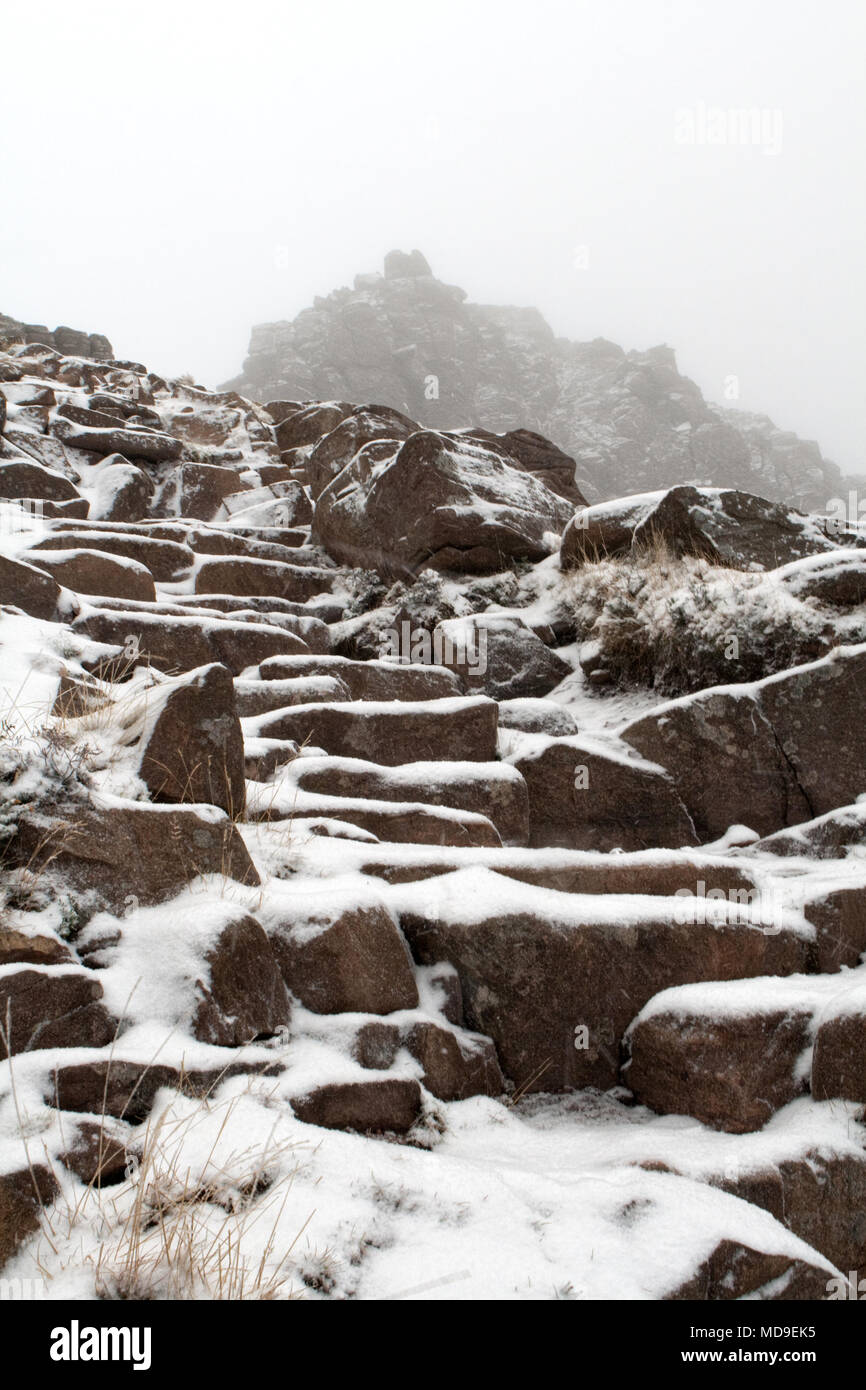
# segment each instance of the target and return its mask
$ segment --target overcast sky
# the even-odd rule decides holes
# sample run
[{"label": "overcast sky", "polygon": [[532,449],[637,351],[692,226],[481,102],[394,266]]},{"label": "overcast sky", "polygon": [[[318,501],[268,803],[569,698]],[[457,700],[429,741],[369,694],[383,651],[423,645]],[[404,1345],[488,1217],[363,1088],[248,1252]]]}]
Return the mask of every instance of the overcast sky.
[{"label": "overcast sky", "polygon": [[[603,335],[631,348],[668,342],[709,399],[722,400],[727,379],[737,377],[740,404],[818,441],[846,471],[865,471],[864,250],[866,123],[863,70],[865,8],[861,0],[689,0],[288,0],[149,0],[145,3],[43,0],[4,7],[1,30],[3,111],[0,133],[0,311],[31,321],[105,332],[119,354],[214,385],[240,370],[252,323],[290,317],[361,270],[377,269],[390,247],[422,248],[440,278],[462,285],[474,300],[538,305],[559,334],[582,339]],[[741,132],[726,115],[747,107],[763,114],[754,131]]]}]

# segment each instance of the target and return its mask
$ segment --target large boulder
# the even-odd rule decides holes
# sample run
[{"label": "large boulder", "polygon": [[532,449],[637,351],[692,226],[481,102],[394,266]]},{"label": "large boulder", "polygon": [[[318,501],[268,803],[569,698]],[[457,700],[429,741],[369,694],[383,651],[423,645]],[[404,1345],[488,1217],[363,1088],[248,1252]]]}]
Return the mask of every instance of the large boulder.
[{"label": "large boulder", "polygon": [[455,672],[467,693],[484,693],[498,700],[544,696],[572,673],[572,667],[541,641],[527,624],[517,617],[492,614],[478,614],[470,617],[448,619],[438,624],[434,631],[433,648],[437,655],[441,646],[441,664]]},{"label": "large boulder", "polygon": [[244,750],[240,723],[236,712],[233,679],[228,668],[215,662],[148,690],[145,726],[140,739],[139,774],[155,800],[169,802],[210,803],[237,817],[242,813],[245,799]]},{"label": "large boulder", "polygon": [[5,850],[11,867],[26,867],[77,896],[79,911],[84,914],[103,908],[115,912],[128,907],[131,901],[145,905],[166,901],[197,876],[210,873],[255,886],[260,880],[237,828],[224,812],[210,807],[151,806],[110,797],[102,804],[71,801],[37,810],[22,809],[18,817],[16,834]]},{"label": "large boulder", "polygon": [[643,494],[594,505],[576,513],[563,533],[560,562],[565,571],[601,558],[661,544],[674,555],[698,555],[733,569],[772,569],[796,559],[837,548],[814,520],[792,509],[738,490],[681,485],[662,492]]},{"label": "large boulder", "polygon": [[381,440],[404,440],[421,428],[406,416],[387,407],[370,405],[357,407],[331,431],[318,441],[308,459],[306,469],[312,497],[316,500],[333,479],[347,466],[364,445]]},{"label": "large boulder", "polygon": [[537,846],[561,846],[574,849],[632,851],[658,846],[683,847],[697,844],[695,829],[671,777],[658,765],[632,755],[620,745],[602,743],[580,737],[553,739],[539,736],[523,740],[509,760],[526,781],[529,798],[530,845]]},{"label": "large boulder", "polygon": [[418,431],[401,445],[385,441],[366,445],[321,494],[316,505],[313,532],[336,560],[356,567],[373,568],[385,577],[402,578],[425,569],[485,573],[499,572],[511,559],[542,560],[555,548],[551,537],[560,533],[571,515],[571,507],[530,475],[509,466],[500,455],[470,441],[459,440],[431,431]]},{"label": "large boulder", "polygon": [[247,489],[238,472],[231,468],[199,463],[184,463],[178,471],[177,486],[178,511],[180,516],[206,521],[211,520],[218,512],[225,498]]}]

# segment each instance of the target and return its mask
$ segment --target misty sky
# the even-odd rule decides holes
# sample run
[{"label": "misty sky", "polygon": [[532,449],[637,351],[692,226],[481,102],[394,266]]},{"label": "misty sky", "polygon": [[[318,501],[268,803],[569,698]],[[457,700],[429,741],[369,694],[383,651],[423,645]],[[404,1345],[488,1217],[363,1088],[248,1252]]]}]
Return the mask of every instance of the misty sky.
[{"label": "misty sky", "polygon": [[[378,269],[390,247],[422,248],[440,278],[462,285],[473,300],[538,305],[559,334],[582,339],[603,335],[631,348],[668,342],[709,399],[722,400],[726,378],[738,377],[739,403],[813,439],[848,472],[866,471],[864,383],[864,7],[860,0],[533,0],[310,0],[306,3],[44,0],[4,7],[1,29],[3,107],[0,144],[0,310],[25,320],[105,332],[119,354],[214,385],[240,370],[252,323],[288,317],[362,270]],[[763,123],[746,142],[716,115],[744,107],[763,112]]]}]

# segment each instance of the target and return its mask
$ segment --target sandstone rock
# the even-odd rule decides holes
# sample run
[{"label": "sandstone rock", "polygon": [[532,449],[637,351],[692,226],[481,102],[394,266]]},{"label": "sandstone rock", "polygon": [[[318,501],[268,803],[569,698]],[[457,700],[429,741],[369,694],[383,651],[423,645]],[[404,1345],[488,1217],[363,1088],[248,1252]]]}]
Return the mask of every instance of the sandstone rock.
[{"label": "sandstone rock", "polygon": [[259,673],[262,680],[268,681],[302,677],[325,676],[340,679],[349,690],[354,701],[408,701],[413,702],[445,698],[461,695],[460,685],[453,673],[443,667],[420,665],[402,665],[381,660],[359,661],[337,655],[271,658],[260,664]]},{"label": "sandstone rock", "polygon": [[259,1038],[272,1036],[289,1025],[291,1014],[290,1003],[282,976],[268,937],[255,918],[245,915],[229,923],[222,931],[208,955],[209,979],[199,985],[203,996],[193,1024],[193,1035],[200,1041],[226,1047],[239,1046]]},{"label": "sandstone rock", "polygon": [[326,402],[306,405],[286,415],[277,425],[276,432],[277,444],[282,452],[316,443],[320,438],[337,427],[342,420],[352,411],[353,407],[344,403]]},{"label": "sandstone rock", "polygon": [[53,622],[59,618],[58,607],[62,600],[62,592],[59,585],[51,576],[31,566],[0,555],[0,604],[17,607],[32,617]]},{"label": "sandstone rock", "polygon": [[861,550],[837,550],[793,562],[778,569],[775,578],[800,600],[814,599],[823,604],[846,609],[862,605],[866,600],[866,557]]},{"label": "sandstone rock", "polygon": [[397,902],[400,924],[419,962],[451,961],[460,975],[468,1027],[492,1037],[505,1075],[522,1088],[548,1091],[593,1085],[605,1089],[618,1082],[620,1041],[633,1018],[653,995],[674,984],[801,973],[808,959],[809,939],[786,928],[771,935],[731,918],[714,924],[683,920],[680,900],[640,897],[611,900],[531,888],[513,881],[503,890],[498,876],[482,869],[471,869],[402,887]]},{"label": "sandstone rock", "polygon": [[811,1092],[815,1101],[841,1099],[866,1103],[866,998],[862,989],[849,998],[842,997],[839,1002],[820,1022],[815,1039],[811,1072]]},{"label": "sandstone rock", "polygon": [[808,517],[760,497],[736,490],[679,486],[665,492],[638,495],[596,505],[578,512],[564,530],[559,560],[564,571],[594,560],[661,543],[674,555],[699,555],[732,569],[772,569],[793,560],[835,548],[833,542]]},{"label": "sandstone rock", "polygon": [[858,964],[866,948],[866,885],[862,884],[833,891],[825,888],[817,888],[808,893],[802,906],[806,920],[816,929],[817,939],[815,955],[818,970],[822,972],[834,972],[843,967],[852,967]]},{"label": "sandstone rock", "polygon": [[0,924],[0,967],[11,965],[56,965],[72,963],[72,955],[67,946],[56,937],[39,933],[26,933],[10,926]]},{"label": "sandstone rock", "polygon": [[529,799],[530,843],[536,846],[565,846],[573,849],[634,851],[655,846],[682,847],[697,844],[696,832],[671,778],[653,763],[623,755],[619,747],[577,737],[553,740],[538,738],[528,750],[520,749],[510,760],[527,783]]},{"label": "sandstone rock", "polygon": [[573,736],[578,733],[577,720],[568,708],[544,699],[524,698],[499,700],[499,729],[512,729],[528,733],[543,734],[552,738]]},{"label": "sandstone rock", "polygon": [[269,915],[265,923],[277,961],[289,990],[308,1008],[317,1013],[329,1014],[355,1011],[379,1015],[417,1007],[418,994],[408,950],[391,915],[383,906],[372,903],[355,906],[338,904],[332,912],[311,902],[300,902],[291,917]]},{"label": "sandstone rock", "polygon": [[504,1093],[505,1085],[492,1042],[477,1035],[447,1029],[431,1022],[412,1023],[404,1035],[405,1046],[423,1068],[422,1085],[443,1102],[462,1100],[474,1095],[498,1096]]},{"label": "sandstone rock", "polygon": [[54,1047],[71,1047],[102,1046],[111,1042],[116,1026],[101,1003],[102,987],[94,976],[75,966],[8,966],[0,968],[0,1017],[5,1035],[7,1016],[10,1024],[8,1036],[0,1036],[0,1059],[22,1052]]},{"label": "sandstone rock", "polygon": [[134,560],[146,567],[157,582],[174,582],[194,563],[193,551],[176,542],[153,539],[130,531],[100,529],[70,530],[65,528],[54,532],[30,548],[34,557],[41,549],[54,550],[61,544],[64,549],[93,550]]},{"label": "sandstone rock", "polygon": [[96,491],[92,509],[92,518],[124,523],[135,522],[148,515],[155,491],[154,483],[144,470],[128,462],[120,455],[114,455],[104,460],[96,481]]},{"label": "sandstone rock", "polygon": [[178,503],[180,516],[207,521],[216,515],[223,501],[227,496],[248,490],[247,485],[242,482],[239,473],[233,469],[198,463],[185,463],[179,468],[178,485]]},{"label": "sandstone rock", "polygon": [[84,633],[94,641],[127,649],[161,670],[180,672],[217,662],[224,664],[236,675],[273,655],[295,655],[307,652],[306,642],[294,634],[259,623],[236,623],[228,620],[188,617],[163,617],[157,612],[134,611],[122,612],[90,610],[75,622],[75,630]]},{"label": "sandstone rock", "polygon": [[767,1006],[750,1013],[700,1012],[702,1005],[712,1007],[706,987],[694,986],[673,995],[667,1008],[665,993],[654,1000],[640,1013],[626,1036],[631,1056],[623,1070],[623,1080],[640,1102],[663,1114],[688,1114],[710,1127],[743,1134],[761,1128],[773,1113],[805,1090],[805,1080],[797,1075],[797,1059],[808,1045],[812,1010]]},{"label": "sandstone rock", "polygon": [[12,865],[27,866],[49,879],[71,888],[79,897],[79,909],[120,911],[132,897],[143,905],[167,901],[199,874],[221,874],[245,884],[258,885],[259,879],[238,831],[226,815],[215,808],[143,805],[114,798],[106,805],[68,802],[44,811],[21,810],[17,832],[7,851]]},{"label": "sandstone rock", "polygon": [[292,1099],[292,1107],[297,1117],[305,1123],[331,1129],[345,1129],[365,1133],[407,1133],[421,1114],[421,1092],[417,1080],[386,1078],[367,1081],[344,1083],[331,1083],[315,1088],[306,1095]]},{"label": "sandstone rock", "polygon": [[227,667],[214,663],[150,690],[144,730],[140,741],[141,755],[138,772],[156,801],[210,803],[236,817],[242,814],[245,797],[243,737],[236,711],[232,676]]},{"label": "sandstone rock", "polygon": [[862,685],[866,671],[866,646],[838,648],[823,660],[767,678],[759,684],[761,707],[772,726],[781,751],[789,763],[810,809],[808,814],[797,819],[809,819],[855,801],[866,788],[866,755],[858,732]]},{"label": "sandstone rock", "polygon": [[365,1069],[376,1070],[387,1070],[392,1066],[401,1045],[401,1031],[397,1025],[375,1020],[363,1024],[358,1030],[355,1036],[352,1049],[355,1060]]},{"label": "sandstone rock", "polygon": [[183,447],[182,441],[170,435],[143,428],[92,428],[75,426],[70,423],[61,429],[59,423],[55,425],[55,432],[67,447],[96,453],[104,457],[118,452],[128,459],[142,459],[155,463],[174,460],[181,455]]},{"label": "sandstone rock", "polygon": [[342,680],[332,676],[300,676],[283,680],[235,680],[236,707],[240,717],[254,716],[298,704],[348,701],[352,698],[349,690]]},{"label": "sandstone rock", "polygon": [[133,1125],[140,1124],[147,1119],[158,1091],[165,1087],[173,1088],[185,1095],[201,1098],[206,1097],[223,1081],[237,1075],[260,1074],[268,1068],[268,1062],[256,1061],[232,1063],[210,1069],[192,1069],[155,1062],[150,1064],[113,1056],[109,1058],[97,1057],[92,1060],[58,1065],[52,1071],[45,1093],[46,1101],[61,1110],[122,1119]]},{"label": "sandstone rock", "polygon": [[501,457],[478,446],[429,431],[419,431],[398,447],[385,444],[368,444],[321,494],[316,505],[313,532],[335,560],[357,567],[372,568],[385,577],[401,578],[426,568],[476,573],[498,572],[511,559],[542,560],[551,550],[550,534],[560,532],[568,520],[569,506],[530,475],[508,466]]},{"label": "sandstone rock", "polygon": [[765,837],[749,847],[747,854],[768,853],[781,856],[802,856],[815,859],[829,859],[844,858],[847,853],[866,843],[866,805],[858,803],[850,806],[844,806],[814,819]]},{"label": "sandstone rock", "polygon": [[[712,1178],[713,1184],[765,1210],[844,1272],[862,1269],[866,1264],[866,1162],[862,1154],[837,1154],[817,1152],[807,1148],[803,1154],[762,1167],[746,1167],[737,1175],[718,1175]],[[826,1282],[821,1297],[828,1296]]]},{"label": "sandstone rock", "polygon": [[572,673],[572,667],[542,642],[520,618],[483,614],[465,618],[455,618],[439,623],[434,632],[434,651],[440,642],[443,650],[442,664],[456,673],[467,693],[484,693],[498,700],[544,696]]},{"label": "sandstone rock", "polygon": [[69,478],[62,473],[45,468],[34,462],[21,459],[8,460],[0,459],[0,497],[13,499],[20,498],[30,498],[56,502],[79,498],[78,490]]},{"label": "sandstone rock", "polygon": [[59,1195],[59,1185],[55,1177],[44,1165],[36,1164],[15,1171],[0,1173],[0,1270],[10,1261],[23,1243],[41,1227],[41,1211]]},{"label": "sandstone rock", "polygon": [[205,560],[196,571],[195,592],[201,594],[271,595],[302,602],[318,594],[330,591],[333,583],[333,575],[329,570],[237,558]]},{"label": "sandstone rock", "polygon": [[59,549],[61,542],[58,536],[58,548],[54,550],[40,550],[32,556],[35,567],[49,574],[66,588],[88,595],[101,595],[137,601],[155,601],[156,595],[153,577],[145,566],[131,559],[119,559],[96,550]]},{"label": "sandstone rock", "polygon": [[405,440],[421,427],[397,410],[372,405],[357,407],[336,426],[315,444],[306,466],[312,496],[315,501],[330,483],[355,456],[364,445],[381,440]]},{"label": "sandstone rock", "polygon": [[525,783],[517,770],[499,763],[476,763],[455,767],[450,763],[412,762],[402,766],[385,768],[361,759],[304,757],[292,766],[291,775],[295,784],[304,791],[321,793],[327,796],[363,798],[375,801],[416,802],[474,812],[490,818],[505,843],[525,844],[528,836],[528,803]]},{"label": "sandstone rock", "polygon": [[667,1300],[704,1301],[727,1301],[748,1298],[768,1298],[774,1301],[822,1300],[826,1298],[829,1271],[783,1254],[773,1254],[756,1250],[735,1241],[723,1239],[716,1246],[693,1277],[674,1291],[665,1296]]},{"label": "sandstone rock", "polygon": [[761,836],[811,817],[812,811],[779,744],[773,728],[757,700],[750,693],[711,689],[664,705],[623,728],[620,736],[645,758],[667,769],[703,843],[717,839],[733,824],[746,824]]},{"label": "sandstone rock", "polygon": [[125,1133],[113,1134],[106,1125],[89,1121],[78,1121],[70,1146],[59,1154],[60,1161],[85,1184],[100,1188],[123,1180],[130,1159],[124,1143]]},{"label": "sandstone rock", "polygon": [[414,760],[443,761],[494,761],[496,752],[497,704],[482,697],[421,702],[318,704],[300,706],[261,717],[256,723],[256,733],[270,738],[289,738],[301,744],[307,741],[337,757],[358,756],[389,767]]}]

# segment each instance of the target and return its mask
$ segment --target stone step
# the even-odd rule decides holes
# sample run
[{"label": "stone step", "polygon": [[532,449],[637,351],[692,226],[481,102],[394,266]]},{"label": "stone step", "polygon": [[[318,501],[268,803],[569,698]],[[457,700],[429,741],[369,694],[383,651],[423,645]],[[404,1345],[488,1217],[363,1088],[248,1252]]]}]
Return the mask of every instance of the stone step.
[{"label": "stone step", "polygon": [[501,763],[416,762],[384,768],[372,762],[351,758],[305,756],[294,761],[284,772],[285,781],[306,793],[316,793],[328,798],[343,797],[376,801],[417,802],[476,813],[493,822],[504,844],[526,844],[528,836],[528,806],[525,782],[517,771]]},{"label": "stone step", "polygon": [[346,684],[355,700],[389,701],[393,700],[410,701],[428,700],[462,695],[462,690],[454,674],[442,667],[392,663],[381,660],[360,661],[341,656],[317,656],[267,659],[260,664],[259,675],[262,680],[271,681],[303,676],[335,676]]},{"label": "stone step", "polygon": [[392,767],[410,761],[493,762],[496,752],[497,705],[484,696],[409,702],[380,702],[354,701],[344,704],[310,704],[282,710],[243,721],[245,736],[289,739],[318,748],[339,757],[361,756],[372,762]]},{"label": "stone step", "polygon": [[73,628],[95,641],[116,648],[119,654],[125,654],[131,667],[139,657],[164,671],[183,672],[214,662],[221,662],[237,675],[271,654],[295,654],[307,651],[306,643],[296,634],[258,623],[234,622],[217,618],[163,617],[160,613],[126,609],[120,612],[88,608],[74,621]]}]

